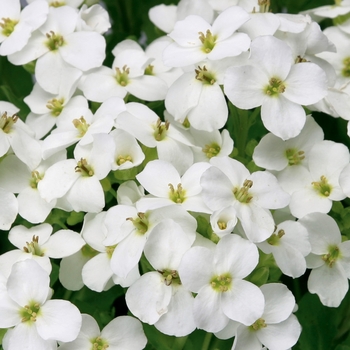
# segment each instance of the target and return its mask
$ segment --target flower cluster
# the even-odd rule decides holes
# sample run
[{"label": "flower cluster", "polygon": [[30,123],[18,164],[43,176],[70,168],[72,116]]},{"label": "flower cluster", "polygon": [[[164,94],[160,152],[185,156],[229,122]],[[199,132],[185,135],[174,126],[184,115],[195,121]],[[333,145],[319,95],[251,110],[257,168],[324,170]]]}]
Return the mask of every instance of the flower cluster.
[{"label": "flower cluster", "polygon": [[[304,276],[308,268],[307,289],[327,307],[338,307],[348,292],[350,273],[350,237],[340,231],[343,206],[340,202],[350,196],[350,153],[345,144],[327,139],[312,114],[322,113],[350,121],[350,20],[343,20],[350,10],[346,0],[329,9],[324,7],[296,15],[269,12],[269,0],[203,1],[180,0],[177,6],[158,5],[150,10],[149,19],[166,34],[146,45],[130,39],[121,40],[112,50],[110,64],[106,58],[106,37],[113,35],[109,15],[102,2],[31,0],[22,8],[19,0],[0,0],[0,52],[13,66],[22,66],[32,74],[34,85],[24,101],[31,111],[24,116],[13,102],[0,101],[0,229],[8,232],[8,241],[17,248],[0,254],[0,328],[8,329],[1,343],[5,350],[32,349],[144,349],[147,341],[142,324],[148,324],[167,336],[184,337],[200,329],[213,334],[220,339],[232,339],[229,346],[237,350],[288,350],[298,342],[302,327],[294,313],[298,309],[292,291],[280,281],[284,275],[294,279]],[[85,288],[100,294],[114,289],[120,288],[130,315],[115,317],[111,308],[108,319],[98,320],[66,299],[73,293]],[[316,21],[328,16],[341,24],[322,30]],[[71,292],[55,295],[55,287]]]}]

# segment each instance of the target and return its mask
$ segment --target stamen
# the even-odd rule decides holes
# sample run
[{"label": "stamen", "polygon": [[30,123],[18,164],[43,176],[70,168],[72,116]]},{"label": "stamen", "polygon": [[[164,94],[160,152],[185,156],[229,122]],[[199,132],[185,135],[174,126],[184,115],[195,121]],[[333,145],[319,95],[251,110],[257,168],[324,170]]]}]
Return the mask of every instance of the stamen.
[{"label": "stamen", "polygon": [[79,160],[76,167],[75,168],[75,172],[79,172],[83,175],[81,176],[90,176],[90,177],[94,175],[94,172],[92,168],[87,162],[85,158],[81,158],[80,162]]},{"label": "stamen", "polygon": [[116,77],[117,83],[124,87],[129,84],[129,80],[128,76],[130,72],[130,68],[127,67],[127,65],[124,65],[121,70],[119,67],[117,67],[115,68],[116,72]]},{"label": "stamen", "polygon": [[198,65],[198,69],[195,69],[195,73],[196,73],[195,79],[196,79],[206,84],[208,84],[213,85],[216,81],[216,80],[213,74],[209,72],[208,71],[205,65],[203,68],[199,66]]},{"label": "stamen", "polygon": [[10,117],[7,116],[7,112],[5,112],[1,115],[0,122],[0,129],[2,129],[4,133],[8,133],[7,134],[11,131],[12,127],[17,121],[19,118],[19,116],[15,114]]},{"label": "stamen", "polygon": [[236,199],[242,203],[249,203],[253,197],[249,194],[249,189],[253,186],[253,182],[251,180],[247,180],[247,178],[244,182],[242,187],[240,188],[234,188],[233,190],[233,194],[234,194]]}]

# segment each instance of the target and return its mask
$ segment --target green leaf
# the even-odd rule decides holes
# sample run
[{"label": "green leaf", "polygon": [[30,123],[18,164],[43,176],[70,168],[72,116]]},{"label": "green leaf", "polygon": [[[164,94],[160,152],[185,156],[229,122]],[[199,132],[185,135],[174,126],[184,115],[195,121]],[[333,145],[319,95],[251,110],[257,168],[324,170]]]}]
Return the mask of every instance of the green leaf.
[{"label": "green leaf", "polygon": [[2,342],[3,338],[7,331],[7,329],[0,329],[0,344],[2,344]]},{"label": "green leaf", "polygon": [[260,267],[252,272],[247,278],[247,280],[256,285],[260,287],[261,286],[267,282],[269,275],[269,268],[267,267]]},{"label": "green leaf", "polygon": [[58,280],[59,276],[59,268],[58,264],[51,260],[52,270],[50,274],[50,287],[52,288],[56,281]]},{"label": "green leaf", "polygon": [[300,348],[302,350],[330,350],[331,348],[332,342],[337,332],[337,310],[333,308],[328,308],[321,303],[317,295],[313,295],[307,292],[301,300],[298,311],[296,313],[298,319],[302,326],[302,332],[299,340]]}]

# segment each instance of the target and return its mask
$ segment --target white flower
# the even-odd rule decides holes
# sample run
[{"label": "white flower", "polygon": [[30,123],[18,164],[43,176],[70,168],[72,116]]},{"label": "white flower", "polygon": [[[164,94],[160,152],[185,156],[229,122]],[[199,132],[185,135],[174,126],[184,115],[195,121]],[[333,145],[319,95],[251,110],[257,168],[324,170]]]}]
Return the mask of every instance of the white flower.
[{"label": "white flower", "polygon": [[76,75],[72,74],[60,83],[57,94],[52,94],[42,89],[38,83],[35,84],[31,93],[24,98],[24,102],[28,105],[31,111],[26,118],[26,124],[30,126],[35,132],[36,139],[40,139],[48,133],[55,125],[59,123],[60,119],[64,119],[66,115],[70,113],[71,109],[79,107],[83,108],[88,106],[87,100],[82,96],[76,96],[72,97],[76,89],[77,81],[81,74]]},{"label": "white flower", "polygon": [[151,194],[140,199],[136,204],[138,211],[144,211],[174,204],[181,206],[185,209],[190,211],[211,213],[211,212],[202,199],[200,195],[202,188],[200,184],[200,175],[211,166],[207,163],[195,163],[180,177],[179,173],[171,163],[160,160],[155,160],[148,163],[143,171],[139,173],[136,177],[140,184]]},{"label": "white flower", "polygon": [[260,318],[256,320],[253,324],[248,327],[240,324],[237,329],[233,345],[232,350],[261,350],[262,345],[267,346],[269,350],[286,350],[296,344],[301,332],[301,327],[297,319],[292,313],[295,304],[295,300],[293,295],[283,284],[272,283],[260,286],[265,299],[265,306],[264,311]]},{"label": "white flower", "polygon": [[275,232],[264,242],[258,244],[258,247],[266,254],[272,253],[277,265],[285,275],[295,278],[299,277],[305,273],[306,269],[306,264],[305,257],[311,252],[311,247],[308,238],[307,230],[298,222],[288,220],[281,223],[277,226]]},{"label": "white flower", "polygon": [[311,116],[307,116],[305,124],[300,134],[295,137],[285,141],[271,133],[264,136],[254,150],[253,157],[254,162],[259,166],[274,172],[282,188],[290,194],[300,188],[300,182],[303,181],[304,168],[308,169],[308,161],[312,147],[317,143],[324,140],[324,134],[322,129]]},{"label": "white flower", "polygon": [[0,230],[9,230],[12,224],[15,220],[18,212],[18,203],[16,198],[13,193],[6,190],[0,187]]},{"label": "white flower", "polygon": [[194,138],[195,142],[195,146],[192,148],[194,153],[195,162],[205,161],[209,161],[213,157],[222,157],[229,156],[233,150],[234,143],[227,129],[223,129],[220,134],[220,130],[215,130],[211,132],[202,131],[191,128],[190,131]]},{"label": "white flower", "polygon": [[36,168],[30,168],[22,162],[13,154],[7,155],[0,163],[0,182],[4,188],[14,193],[18,193],[17,199],[18,201],[18,213],[25,219],[32,223],[42,223],[47,217],[56,203],[56,199],[48,202],[41,197],[37,188],[38,183],[44,177],[46,169],[53,164],[66,158],[66,151],[63,151],[43,161]]},{"label": "white flower", "polygon": [[262,315],[264,307],[264,298],[259,288],[251,283],[242,279],[251,273],[257,264],[258,260],[258,252],[255,245],[237,235],[226,235],[219,242],[214,250],[198,246],[192,248],[185,253],[178,270],[182,282],[184,286],[194,293],[198,293],[195,299],[193,310],[195,322],[198,328],[203,329],[209,332],[218,332],[224,328],[228,323],[230,319],[240,322],[246,325],[250,325]]},{"label": "white flower", "polygon": [[139,103],[128,103],[126,106],[126,111],[117,116],[116,127],[126,131],[132,135],[144,145],[151,148],[157,147],[157,154],[159,159],[165,161],[172,163],[179,172],[183,174],[193,163],[193,156],[189,146],[192,145],[191,144],[184,135],[169,122],[162,122],[156,113],[146,106]]},{"label": "white flower", "polygon": [[346,196],[339,184],[339,175],[349,162],[350,158],[348,149],[345,145],[331,141],[321,141],[313,146],[309,153],[308,170],[304,169],[303,172],[299,172],[300,178],[299,183],[303,184],[299,189],[292,193],[289,206],[292,214],[296,217],[300,218],[309,213],[316,212],[329,213],[333,201],[343,200]]},{"label": "white flower", "polygon": [[307,229],[311,246],[311,253],[306,259],[308,268],[312,269],[311,273],[308,280],[308,290],[312,293],[316,293],[319,297],[323,305],[331,307],[338,307],[345,296],[349,287],[348,280],[350,277],[350,241],[342,242],[341,234],[337,225],[334,219],[327,215],[322,213],[310,213],[298,221]]},{"label": "white flower", "polygon": [[105,56],[105,48],[106,44],[103,36],[93,31],[86,32],[81,31],[77,32],[75,30],[78,19],[78,14],[76,10],[68,6],[57,7],[59,8],[50,7],[48,18],[44,25],[39,28],[32,36],[29,40],[27,45],[19,52],[8,56],[8,58],[14,65],[22,65],[37,59],[35,69],[36,79],[40,86],[46,91],[54,94],[58,93],[60,84],[72,74],[76,75],[81,74],[80,71],[86,71],[101,66]]},{"label": "white flower", "polygon": [[40,225],[34,226],[29,229],[21,225],[13,227],[9,233],[9,240],[17,249],[11,250],[5,253],[0,256],[0,270],[5,276],[9,275],[12,267],[17,261],[31,259],[35,260],[47,273],[50,273],[52,268],[51,265],[50,258],[62,258],[76,253],[85,243],[85,242],[78,233],[70,230],[60,230],[52,234],[53,229],[51,225],[45,223]]},{"label": "white flower", "polygon": [[4,101],[0,101],[0,157],[4,156],[9,150],[11,148],[17,157],[31,168],[35,168],[41,161],[41,147],[38,141],[34,137],[34,132],[25,124],[23,122],[16,113],[19,111],[13,104]]},{"label": "white flower", "polygon": [[301,131],[305,123],[306,114],[301,105],[309,105],[317,102],[327,95],[327,82],[326,75],[320,67],[313,63],[306,62],[295,64],[291,49],[287,44],[272,36],[262,36],[253,40],[251,47],[250,65],[229,68],[226,73],[224,84],[225,94],[234,105],[242,109],[249,109],[261,106],[261,118],[266,128],[277,136],[285,140],[297,136]]},{"label": "white flower", "polygon": [[167,91],[167,83],[158,77],[153,75],[151,66],[153,59],[147,56],[141,47],[134,40],[124,40],[115,47],[112,52],[115,57],[111,68],[103,66],[98,70],[87,75],[81,86],[84,94],[89,100],[100,102],[105,101],[108,97],[116,96],[123,98],[129,93],[143,100],[150,101],[163,100]]},{"label": "white flower", "polygon": [[233,6],[219,14],[211,26],[207,21],[200,17],[195,15],[190,15],[183,20],[176,23],[174,29],[169,35],[175,42],[166,47],[163,54],[164,65],[175,67],[181,67],[186,66],[200,62],[208,58],[210,60],[219,60],[226,57],[237,56],[243,52],[248,50],[250,45],[250,39],[247,34],[234,32],[243,24],[250,19],[249,15],[241,8],[237,6]]},{"label": "white flower", "polygon": [[140,322],[135,318],[128,316],[121,316],[116,318],[111,321],[100,331],[98,324],[93,317],[87,314],[82,314],[82,324],[80,332],[76,340],[71,342],[62,344],[58,349],[65,350],[86,350],[97,349],[122,350],[126,349],[131,350],[141,350],[146,346],[147,340]]},{"label": "white flower", "polygon": [[186,290],[182,284],[177,271],[183,254],[191,247],[191,241],[188,236],[176,222],[170,219],[165,219],[155,227],[148,239],[144,252],[147,259],[155,270],[142,275],[128,290],[126,294],[126,300],[129,310],[142,321],[150,324],[154,324],[157,329],[168,335],[183,336],[190,334],[195,328],[192,311],[193,305],[193,297],[190,291]]},{"label": "white flower", "polygon": [[203,61],[197,67],[179,77],[170,87],[165,100],[165,105],[168,112],[173,116],[176,121],[184,122],[186,118],[191,126],[196,129],[210,132],[214,130],[222,128],[226,122],[228,115],[228,110],[226,101],[220,85],[224,83],[224,73],[227,67],[232,65],[230,58],[218,61]]},{"label": "white flower", "polygon": [[12,54],[21,50],[27,43],[33,31],[40,27],[46,20],[48,13],[48,7],[45,1],[38,0],[34,3],[27,6],[21,11],[20,0],[1,0],[0,5],[0,16],[1,20],[0,23],[0,56],[6,56]]},{"label": "white flower", "polygon": [[115,246],[111,260],[111,267],[113,272],[120,277],[127,277],[131,270],[136,267],[140,259],[145,246],[149,237],[152,233],[153,229],[164,220],[170,218],[177,222],[188,236],[191,242],[195,241],[196,220],[185,210],[181,207],[173,204],[153,210],[142,212],[138,212],[134,206],[118,205],[111,208],[107,211],[105,222],[108,231],[107,236],[103,244],[107,246]]},{"label": "white flower", "polygon": [[163,4],[152,7],[149,11],[149,17],[152,23],[153,23],[159,28],[166,33],[170,33],[173,29],[177,21],[185,18],[189,15],[197,15],[201,17],[211,24],[214,16],[214,12],[212,8],[206,0],[200,0],[196,1],[190,0],[181,0],[177,6],[173,5],[167,5]]},{"label": "white flower", "polygon": [[49,202],[54,199],[63,199],[59,204],[69,211],[69,210],[92,212],[99,212],[103,209],[105,202],[103,189],[100,181],[107,176],[112,167],[114,148],[114,143],[111,137],[107,134],[95,134],[93,143],[83,146],[79,145],[75,148],[74,153],[75,159],[69,159],[58,162],[48,168],[43,179],[38,184],[38,189],[40,194],[45,200]]},{"label": "white flower", "polygon": [[278,209],[287,206],[289,202],[289,195],[281,189],[276,179],[271,173],[259,171],[250,174],[247,168],[241,163],[229,157],[213,157],[210,162],[213,166],[204,172],[200,181],[202,188],[202,197],[207,206],[214,211],[219,210],[231,205],[235,208],[239,219],[248,238],[254,242],[260,242],[269,237],[274,230],[274,221],[269,209]]},{"label": "white flower", "polygon": [[23,349],[24,344],[29,348],[39,350],[53,350],[57,348],[56,341],[72,341],[78,336],[82,321],[80,311],[72,304],[65,300],[49,300],[52,294],[49,284],[50,281],[48,273],[41,268],[34,260],[26,260],[15,263],[7,282],[7,293],[0,294],[0,328],[6,328],[15,327],[8,330],[3,340],[3,345],[5,350],[14,350]]}]

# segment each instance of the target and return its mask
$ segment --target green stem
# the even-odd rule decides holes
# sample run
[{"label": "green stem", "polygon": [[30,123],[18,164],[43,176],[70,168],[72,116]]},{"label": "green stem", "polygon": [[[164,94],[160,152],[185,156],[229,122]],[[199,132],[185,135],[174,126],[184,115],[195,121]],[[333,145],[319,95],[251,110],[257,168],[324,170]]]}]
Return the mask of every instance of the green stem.
[{"label": "green stem", "polygon": [[245,151],[248,139],[248,135],[250,128],[255,122],[260,112],[260,108],[256,108],[252,111],[239,109],[230,102],[229,101],[230,118],[228,124],[228,128],[232,138],[234,139],[235,146],[238,150],[240,156],[244,158],[246,157]]},{"label": "green stem", "polygon": [[213,333],[207,333],[204,339],[203,344],[201,350],[208,350],[211,342],[212,334]]},{"label": "green stem", "polygon": [[188,336],[183,336],[185,337],[180,337],[175,339],[173,346],[173,349],[176,350],[182,350],[184,347],[188,338]]}]

